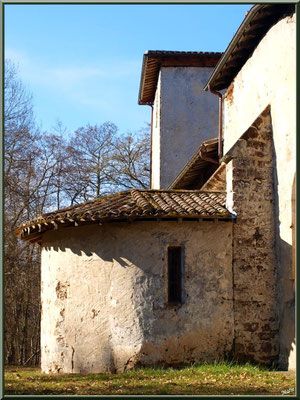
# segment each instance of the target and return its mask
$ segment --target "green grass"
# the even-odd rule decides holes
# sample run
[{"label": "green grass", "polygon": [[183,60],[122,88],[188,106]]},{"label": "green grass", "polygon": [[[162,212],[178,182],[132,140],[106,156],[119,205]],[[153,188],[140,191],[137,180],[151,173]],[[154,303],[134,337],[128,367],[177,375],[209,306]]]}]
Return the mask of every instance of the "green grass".
[{"label": "green grass", "polygon": [[295,373],[271,371],[248,364],[240,365],[225,362],[221,363],[196,365],[179,369],[167,368],[141,368],[128,371],[121,374],[91,374],[87,375],[71,374],[47,375],[41,373],[39,368],[33,367],[26,367],[6,366],[5,371],[5,394],[10,395],[16,394],[35,395],[51,394],[56,395],[123,395],[127,394],[146,395],[173,395],[177,394],[196,395],[295,395]]}]

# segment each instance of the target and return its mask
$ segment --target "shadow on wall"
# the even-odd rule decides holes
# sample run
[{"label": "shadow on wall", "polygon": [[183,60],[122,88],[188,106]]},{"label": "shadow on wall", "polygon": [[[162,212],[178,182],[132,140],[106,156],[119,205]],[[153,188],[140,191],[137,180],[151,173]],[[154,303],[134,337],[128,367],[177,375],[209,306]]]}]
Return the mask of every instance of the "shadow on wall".
[{"label": "shadow on wall", "polygon": [[279,369],[286,370],[293,367],[290,363],[291,355],[295,341],[295,302],[294,259],[293,255],[295,251],[295,244],[294,240],[295,228],[295,173],[291,193],[291,207],[292,219],[291,224],[293,239],[292,238],[293,247],[281,238],[280,223],[290,223],[287,221],[280,221],[284,218],[280,215],[279,202],[279,185],[277,171],[277,161],[276,150],[273,141],[274,167],[274,210],[276,233],[275,246],[276,252],[278,297],[279,337],[280,348],[279,361]]},{"label": "shadow on wall", "polygon": [[85,251],[80,250],[76,247],[51,246],[43,246],[44,249],[48,251],[65,252],[68,250],[77,255],[85,258],[85,260],[92,260],[95,256],[100,262],[107,263],[118,263],[121,267],[125,269],[130,267],[134,265],[140,269],[145,263],[139,263],[135,261],[133,251],[130,249],[126,250],[122,249],[122,256],[118,256],[119,250],[112,248],[109,255],[108,252],[101,252],[97,249],[91,246],[88,250],[85,245]]},{"label": "shadow on wall", "polygon": [[[65,246],[59,245],[46,245],[42,247],[47,251],[63,252],[64,253],[68,251],[75,255],[79,256],[83,258],[85,262],[93,261],[97,262],[106,263],[118,263],[120,267],[125,269],[130,267],[134,265],[139,268],[143,267],[143,265],[148,264],[146,258],[144,263],[139,263],[136,257],[132,248],[126,248],[125,246],[119,249],[117,245],[111,241],[108,247],[106,242],[100,251],[99,246],[100,245],[96,246],[92,243],[86,243],[81,248],[76,244],[81,241],[76,240],[77,243],[73,245],[71,244]],[[69,228],[71,229],[76,229],[79,234],[81,229],[75,228]],[[147,257],[151,265],[151,258]],[[115,241],[119,240],[118,239],[116,234]],[[68,229],[68,228],[64,228],[64,230]],[[99,243],[101,240],[99,238]]]},{"label": "shadow on wall", "polygon": [[[100,259],[104,262],[113,262],[117,261],[123,269],[134,265],[141,267],[145,264],[147,270],[153,264],[154,260],[159,260],[164,261],[164,249],[171,243],[178,243],[178,223],[174,220],[174,224],[170,230],[160,231],[155,231],[149,235],[145,222],[135,222],[131,223],[133,229],[128,230],[128,222],[123,222],[109,223],[98,226],[97,224],[78,227],[67,227],[60,230],[50,231],[44,242],[43,247],[46,251],[63,252],[70,251],[75,255],[88,259]],[[189,240],[183,235],[179,235],[181,237],[179,245],[186,246]],[[199,222],[190,222],[191,229],[198,229]],[[168,227],[173,222],[168,221]],[[127,232],[133,232],[132,236]],[[139,241],[140,245],[136,242]]]},{"label": "shadow on wall", "polygon": [[[221,224],[218,240],[214,241],[216,223],[204,222],[203,229],[199,231],[199,222],[188,222],[178,226],[178,222],[168,223],[132,223],[132,229],[128,229],[128,223],[117,223],[76,227],[47,232],[44,237],[44,250],[43,259],[47,282],[46,286],[51,288],[45,295],[45,305],[48,300],[56,302],[53,284],[57,287],[58,303],[53,310],[52,321],[55,325],[60,309],[66,309],[66,320],[65,325],[68,329],[68,345],[75,348],[74,367],[68,369],[73,372],[93,370],[120,371],[138,362],[142,365],[184,365],[201,360],[211,360],[221,358],[231,350],[233,340],[231,255],[232,223]],[[166,306],[167,295],[165,274],[167,267],[165,261],[167,254],[165,250],[170,243],[186,247],[184,268],[183,301]],[[73,343],[73,316],[80,340]],[[69,319],[68,312],[72,307],[76,310]],[[64,324],[62,324],[62,335],[66,335],[64,331]],[[91,356],[87,357],[88,345]],[[65,352],[63,347],[58,353]],[[74,365],[70,360],[67,365]]]}]

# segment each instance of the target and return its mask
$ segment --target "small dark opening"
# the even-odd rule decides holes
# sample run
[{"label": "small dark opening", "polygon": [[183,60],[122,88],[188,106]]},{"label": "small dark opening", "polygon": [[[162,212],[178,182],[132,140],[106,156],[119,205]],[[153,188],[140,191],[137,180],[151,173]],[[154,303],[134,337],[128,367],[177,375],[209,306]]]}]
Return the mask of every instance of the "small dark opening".
[{"label": "small dark opening", "polygon": [[179,247],[169,247],[168,250],[168,303],[182,303],[182,248],[178,246]]}]

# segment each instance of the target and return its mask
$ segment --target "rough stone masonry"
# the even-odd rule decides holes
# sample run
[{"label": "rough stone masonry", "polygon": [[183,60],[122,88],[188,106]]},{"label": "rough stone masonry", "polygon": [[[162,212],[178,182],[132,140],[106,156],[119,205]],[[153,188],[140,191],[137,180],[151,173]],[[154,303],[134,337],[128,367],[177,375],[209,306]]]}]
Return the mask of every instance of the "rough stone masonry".
[{"label": "rough stone masonry", "polygon": [[267,364],[277,363],[279,352],[278,323],[276,308],[276,283],[275,226],[273,178],[274,164],[270,109],[268,106],[264,111],[241,137],[227,154],[227,159],[233,158],[227,165],[228,173],[227,177],[229,186],[230,207],[237,215],[237,221],[233,229],[233,278],[234,286],[233,290],[234,314],[234,357],[240,361],[252,361]]}]

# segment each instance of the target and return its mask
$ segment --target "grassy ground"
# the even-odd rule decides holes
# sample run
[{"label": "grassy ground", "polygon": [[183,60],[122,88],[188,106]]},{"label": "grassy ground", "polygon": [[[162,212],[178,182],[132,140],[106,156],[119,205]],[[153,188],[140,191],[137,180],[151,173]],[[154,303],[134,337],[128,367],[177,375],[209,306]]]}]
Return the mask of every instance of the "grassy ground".
[{"label": "grassy ground", "polygon": [[131,370],[120,374],[98,374],[80,375],[76,374],[46,375],[41,373],[39,368],[6,366],[5,371],[5,394],[10,395],[16,394],[37,395],[47,394],[64,395],[123,395],[127,394],[150,395],[173,395],[177,394],[200,395],[295,395],[295,375],[288,372],[278,372],[266,370],[246,364],[241,366],[228,363],[220,363],[218,364],[200,365],[177,369],[168,368],[168,369],[153,368]]}]

